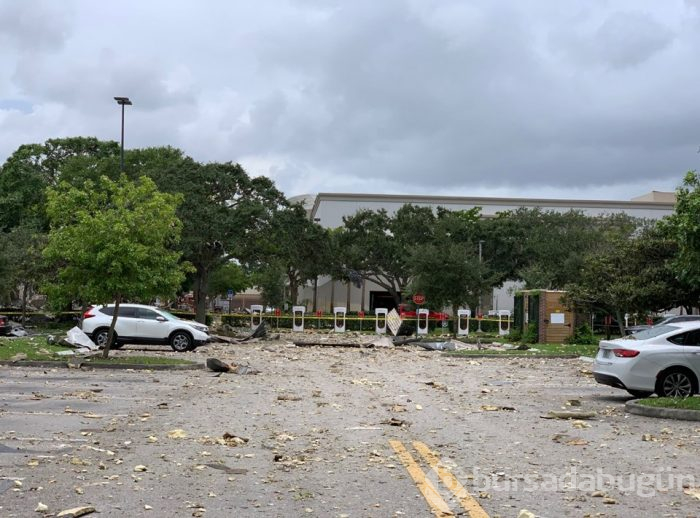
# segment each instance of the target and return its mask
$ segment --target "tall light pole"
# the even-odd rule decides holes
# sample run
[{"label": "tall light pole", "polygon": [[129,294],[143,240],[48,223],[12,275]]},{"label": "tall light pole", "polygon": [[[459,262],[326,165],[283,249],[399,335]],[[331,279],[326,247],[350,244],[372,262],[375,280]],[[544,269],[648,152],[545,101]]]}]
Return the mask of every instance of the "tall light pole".
[{"label": "tall light pole", "polygon": [[[482,332],[481,326],[481,322],[483,318],[482,301],[482,294],[480,288],[478,304],[479,308],[478,309],[478,313],[481,314],[481,318],[478,319],[478,332]],[[482,263],[482,246],[485,240],[479,240],[478,245],[479,262]]]},{"label": "tall light pole", "polygon": [[125,111],[124,109],[125,105],[132,105],[132,103],[128,97],[114,97],[115,101],[121,106],[121,142],[120,165],[121,171],[124,171],[124,115]]}]

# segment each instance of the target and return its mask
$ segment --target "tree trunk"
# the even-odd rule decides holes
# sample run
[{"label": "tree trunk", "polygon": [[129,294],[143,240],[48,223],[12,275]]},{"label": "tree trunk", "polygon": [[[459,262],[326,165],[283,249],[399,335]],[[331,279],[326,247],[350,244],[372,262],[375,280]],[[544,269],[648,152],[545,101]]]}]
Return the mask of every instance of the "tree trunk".
[{"label": "tree trunk", "polygon": [[366,287],[366,283],[365,279],[362,279],[361,297],[361,301],[360,304],[361,304],[360,309],[363,313],[365,310],[365,305]]},{"label": "tree trunk", "polygon": [[23,283],[22,297],[21,302],[21,307],[22,323],[25,324],[26,322],[26,317],[27,295],[27,288],[28,284],[27,283]]},{"label": "tree trunk", "polygon": [[312,311],[315,313],[317,309],[318,287],[318,277],[317,275],[314,279],[313,296]]},{"label": "tree trunk", "polygon": [[332,314],[334,310],[333,307],[334,307],[335,289],[335,281],[332,277],[331,280],[331,287],[330,304],[330,308],[329,312]]},{"label": "tree trunk", "polygon": [[616,311],[615,313],[620,333],[620,336],[624,337],[625,336],[624,327],[624,315],[621,311]]},{"label": "tree trunk", "polygon": [[114,307],[113,316],[109,329],[107,341],[103,350],[102,358],[108,358],[110,349],[113,342],[115,332],[115,328],[117,321],[121,299],[122,298],[121,294],[117,294],[115,298],[115,303]]},{"label": "tree trunk", "polygon": [[349,313],[350,310],[351,304],[351,288],[352,286],[350,281],[347,282],[346,304],[346,309]]},{"label": "tree trunk", "polygon": [[292,306],[293,306],[297,305],[298,293],[298,285],[295,279],[290,274],[289,279],[290,298]]},{"label": "tree trunk", "polygon": [[208,282],[208,270],[205,266],[198,265],[196,268],[196,276],[194,284],[194,299],[196,315],[195,316],[195,320],[200,323],[205,324],[206,322],[206,305]]}]

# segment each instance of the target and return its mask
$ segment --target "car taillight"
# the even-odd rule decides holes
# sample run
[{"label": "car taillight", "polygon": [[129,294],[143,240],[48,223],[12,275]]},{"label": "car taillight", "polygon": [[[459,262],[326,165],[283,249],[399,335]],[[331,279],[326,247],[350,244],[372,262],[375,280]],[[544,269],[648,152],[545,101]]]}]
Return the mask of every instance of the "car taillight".
[{"label": "car taillight", "polygon": [[613,349],[613,352],[616,357],[620,357],[627,358],[635,357],[639,355],[640,351],[627,349]]},{"label": "car taillight", "polygon": [[96,315],[92,314],[92,308],[89,308],[83,315],[83,319],[85,319],[90,318],[95,316]]}]

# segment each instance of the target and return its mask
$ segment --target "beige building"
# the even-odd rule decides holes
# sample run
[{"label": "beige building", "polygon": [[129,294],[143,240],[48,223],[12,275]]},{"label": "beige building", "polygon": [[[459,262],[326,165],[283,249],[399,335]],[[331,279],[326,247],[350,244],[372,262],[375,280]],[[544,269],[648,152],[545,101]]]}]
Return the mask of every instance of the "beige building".
[{"label": "beige building", "polygon": [[[491,217],[500,212],[522,208],[539,208],[543,210],[564,212],[576,210],[591,216],[624,213],[634,217],[656,219],[672,214],[675,206],[675,193],[654,191],[627,201],[509,198],[463,197],[403,195],[322,193],[295,197],[289,201],[303,203],[309,213],[310,218],[327,228],[341,227],[343,216],[350,216],[363,209],[374,210],[385,209],[390,215],[406,204],[436,208],[440,206],[452,210],[465,210],[480,207],[484,217]],[[317,292],[317,308],[327,312],[334,306],[348,307],[348,311],[372,311],[376,307],[386,307],[387,294],[380,287],[368,282],[361,289],[338,281],[333,281],[328,277],[319,277]],[[511,283],[502,288],[495,290],[489,300],[484,302],[484,309],[513,309],[512,289],[515,285]],[[314,288],[308,286],[300,292],[299,304],[306,305],[308,312],[313,309]]]}]

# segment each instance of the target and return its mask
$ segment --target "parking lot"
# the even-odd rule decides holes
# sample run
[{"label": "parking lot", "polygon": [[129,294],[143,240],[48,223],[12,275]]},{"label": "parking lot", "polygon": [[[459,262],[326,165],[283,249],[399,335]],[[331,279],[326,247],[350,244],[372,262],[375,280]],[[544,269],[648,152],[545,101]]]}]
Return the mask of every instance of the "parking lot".
[{"label": "parking lot", "polygon": [[[517,516],[524,508],[538,516],[699,516],[700,500],[687,493],[700,484],[700,423],[652,419],[624,413],[625,392],[595,384],[590,374],[591,364],[583,360],[508,358],[470,359],[449,357],[408,346],[394,349],[298,348],[272,341],[241,345],[210,345],[185,355],[203,363],[207,356],[258,368],[260,375],[219,374],[203,370],[161,371],[50,369],[3,367],[0,385],[0,496],[0,516],[31,517],[41,501],[51,515],[72,507],[92,506],[103,516],[347,516]],[[591,419],[545,419],[550,410],[594,413]],[[115,354],[134,354],[131,346]],[[176,355],[163,347],[158,354]]]}]

